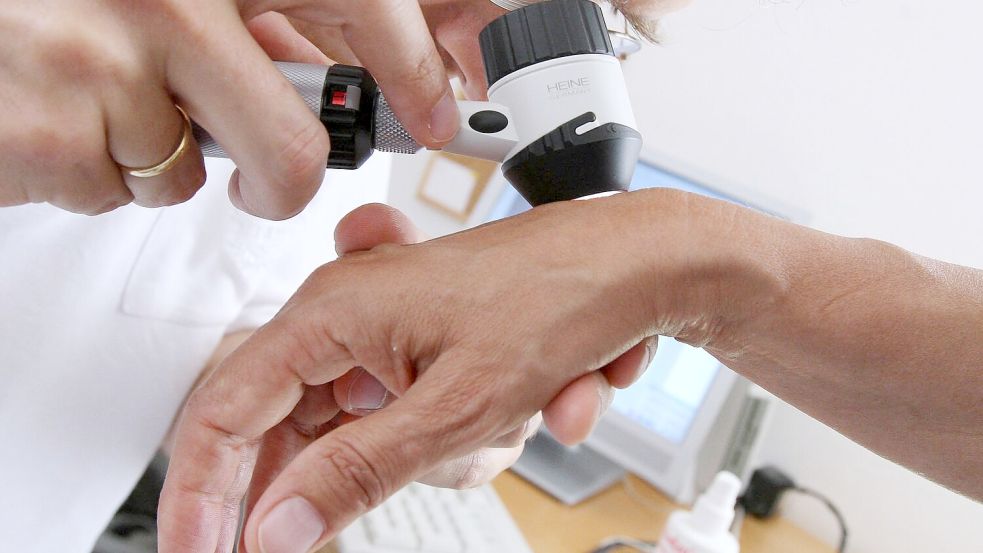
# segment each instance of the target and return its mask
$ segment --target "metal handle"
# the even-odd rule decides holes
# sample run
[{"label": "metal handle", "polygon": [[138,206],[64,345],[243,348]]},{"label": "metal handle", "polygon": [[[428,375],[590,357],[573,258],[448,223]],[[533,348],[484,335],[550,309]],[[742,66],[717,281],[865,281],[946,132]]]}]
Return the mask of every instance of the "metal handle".
[{"label": "metal handle", "polygon": [[[374,111],[373,148],[379,151],[408,154],[417,153],[422,147],[409,134],[395,116],[381,92],[376,102]],[[275,62],[276,66],[291,83],[310,109],[316,114],[320,116],[328,70],[327,66],[286,62]],[[204,156],[209,157],[228,158],[227,154],[216,142],[207,131],[197,124],[193,124],[194,135]]]}]

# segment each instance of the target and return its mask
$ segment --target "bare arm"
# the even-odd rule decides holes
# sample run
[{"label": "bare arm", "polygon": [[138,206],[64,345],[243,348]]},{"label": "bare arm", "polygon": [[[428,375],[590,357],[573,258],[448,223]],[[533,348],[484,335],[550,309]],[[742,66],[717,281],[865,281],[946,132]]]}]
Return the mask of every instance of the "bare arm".
[{"label": "bare arm", "polygon": [[733,323],[710,334],[691,338],[708,341],[707,349],[728,365],[813,416],[878,453],[974,498],[983,497],[983,358],[983,271],[926,259],[883,242],[835,237],[742,211],[727,246],[738,247],[749,263],[747,274],[773,276],[778,287],[735,310]]},{"label": "bare arm", "polygon": [[[180,426],[161,510],[170,532],[215,521],[205,508],[231,492],[217,484],[234,482],[246,458],[234,445],[261,439],[298,403],[297,388],[329,381],[358,365],[401,398],[385,409],[328,433],[301,451],[264,491],[246,525],[246,542],[256,547],[265,524],[300,504],[319,526],[318,545],[412,479],[518,425],[540,409],[576,414],[586,404],[561,400],[564,391],[589,377],[625,387],[638,375],[616,376],[610,365],[652,335],[671,336],[706,348],[733,368],[868,447],[974,498],[983,498],[983,451],[983,351],[973,335],[983,327],[983,279],[979,271],[928,261],[879,242],[834,237],[728,204],[676,191],[651,190],[598,200],[551,205],[475,230],[412,246],[386,246],[347,256],[316,271],[278,316],[230,355],[190,399]],[[596,421],[595,401],[587,418]]]}]

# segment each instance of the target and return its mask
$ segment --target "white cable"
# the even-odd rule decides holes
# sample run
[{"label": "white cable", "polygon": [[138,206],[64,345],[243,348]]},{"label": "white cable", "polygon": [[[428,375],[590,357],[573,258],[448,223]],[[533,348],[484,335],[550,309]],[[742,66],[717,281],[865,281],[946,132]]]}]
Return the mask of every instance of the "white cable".
[{"label": "white cable", "polygon": [[544,0],[490,0],[490,1],[504,9],[511,11],[527,6]]}]

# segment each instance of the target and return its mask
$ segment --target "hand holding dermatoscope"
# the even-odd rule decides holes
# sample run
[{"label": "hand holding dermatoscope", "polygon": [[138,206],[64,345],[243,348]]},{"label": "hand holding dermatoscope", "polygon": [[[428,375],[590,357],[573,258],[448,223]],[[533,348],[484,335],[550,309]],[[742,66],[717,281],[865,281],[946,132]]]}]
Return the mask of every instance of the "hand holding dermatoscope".
[{"label": "hand holding dermatoscope", "polygon": [[[588,0],[550,0],[514,10],[489,24],[478,37],[489,83],[488,102],[458,101],[462,125],[454,140],[444,147],[444,151],[503,163],[504,176],[533,205],[628,189],[641,146],[622,71],[610,39],[600,7]],[[338,65],[332,67],[278,62],[278,66],[329,131],[332,148],[327,164],[328,168],[357,169],[375,150],[409,154],[421,149],[396,118],[371,75],[362,68]],[[226,157],[220,148],[202,128],[196,128],[196,136],[205,156]]]}]

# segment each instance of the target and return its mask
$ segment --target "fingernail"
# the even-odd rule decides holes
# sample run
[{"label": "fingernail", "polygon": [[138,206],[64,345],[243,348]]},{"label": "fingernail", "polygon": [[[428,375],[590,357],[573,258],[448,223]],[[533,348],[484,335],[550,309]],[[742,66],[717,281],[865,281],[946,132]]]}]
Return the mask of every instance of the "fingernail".
[{"label": "fingernail", "polygon": [[388,396],[388,391],[376,378],[364,370],[361,370],[352,383],[349,389],[348,400],[349,410],[356,412],[369,412],[376,411],[382,408]]},{"label": "fingernail", "polygon": [[655,344],[650,340],[646,345],[641,365],[642,370],[645,370],[651,362],[654,356],[656,349]]},{"label": "fingernail", "polygon": [[431,135],[436,141],[443,142],[451,140],[456,134],[459,129],[460,123],[460,118],[458,108],[452,93],[448,91],[436,105],[433,110],[431,116],[430,129]]},{"label": "fingernail", "polygon": [[260,548],[262,553],[308,553],[323,534],[326,526],[320,515],[308,501],[301,497],[292,497],[281,502],[268,514],[260,525],[258,530]]},{"label": "fingernail", "polygon": [[248,209],[243,199],[241,189],[243,178],[237,169],[232,175],[230,179],[228,193],[230,201],[233,205],[235,207],[241,211],[249,213]]},{"label": "fingernail", "polygon": [[615,396],[615,390],[607,384],[607,381],[602,377],[600,377],[601,382],[597,389],[599,398],[597,409],[594,420],[595,424],[600,419],[610,406]]}]

